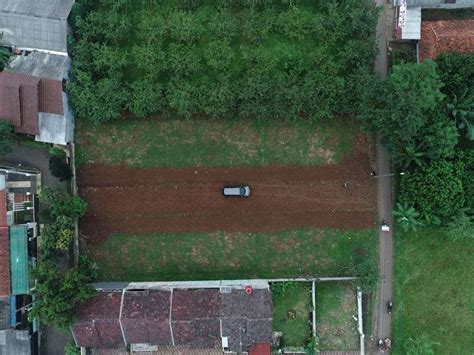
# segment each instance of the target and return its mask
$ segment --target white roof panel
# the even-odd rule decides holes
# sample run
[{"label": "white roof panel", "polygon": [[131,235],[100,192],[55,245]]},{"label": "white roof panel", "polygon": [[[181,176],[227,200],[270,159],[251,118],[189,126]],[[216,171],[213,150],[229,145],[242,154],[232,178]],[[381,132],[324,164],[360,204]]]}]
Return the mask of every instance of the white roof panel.
[{"label": "white roof panel", "polygon": [[421,6],[408,6],[406,14],[405,25],[401,32],[401,40],[420,40],[421,36]]}]

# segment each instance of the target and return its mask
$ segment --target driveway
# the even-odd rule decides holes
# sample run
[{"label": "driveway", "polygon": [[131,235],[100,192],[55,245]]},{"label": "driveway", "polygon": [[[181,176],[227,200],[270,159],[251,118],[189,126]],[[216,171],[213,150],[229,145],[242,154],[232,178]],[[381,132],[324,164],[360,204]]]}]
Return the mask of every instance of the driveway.
[{"label": "driveway", "polygon": [[0,162],[8,163],[10,165],[16,165],[20,164],[24,167],[31,168],[35,168],[41,171],[42,175],[42,184],[49,186],[53,186],[60,182],[49,172],[49,153],[47,148],[38,148],[19,143],[14,146],[12,152],[0,158]]}]

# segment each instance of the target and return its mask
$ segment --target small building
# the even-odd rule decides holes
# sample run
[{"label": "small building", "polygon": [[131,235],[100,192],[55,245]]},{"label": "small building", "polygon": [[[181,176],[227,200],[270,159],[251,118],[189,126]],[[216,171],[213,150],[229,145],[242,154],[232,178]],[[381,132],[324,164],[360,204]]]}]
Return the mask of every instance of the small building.
[{"label": "small building", "polygon": [[474,0],[406,0],[408,6],[419,6],[423,9],[460,9],[465,8],[474,7]]},{"label": "small building", "polygon": [[124,354],[128,345],[133,351],[152,351],[156,353],[179,350],[182,354],[200,350],[208,354],[229,353],[269,355],[272,336],[272,300],[268,282],[259,280],[238,280],[236,281],[217,281],[138,283],[130,284],[123,288],[116,288],[117,284],[108,284],[95,285],[99,290],[98,294],[87,302],[76,307],[77,321],[71,328],[73,336],[77,346],[88,349],[113,349]]},{"label": "small building", "polygon": [[[444,52],[453,52],[468,53],[474,51],[474,18],[469,18],[457,19],[453,12],[459,10],[467,9],[467,13],[471,12],[470,8],[474,9],[474,0],[394,0],[395,12],[395,32],[396,46],[404,46],[410,48],[415,48],[417,62],[427,59],[434,59],[440,54]],[[442,10],[453,10],[451,11],[440,11]]]},{"label": "small building", "polygon": [[73,140],[74,124],[73,117],[68,105],[67,97],[63,90],[63,86],[62,81],[48,79],[20,73],[6,72],[0,72],[0,119],[8,122],[14,126],[16,133],[24,134],[34,136],[36,141],[64,145]]},{"label": "small building", "polygon": [[68,28],[67,19],[75,0],[0,0],[0,33],[3,33],[2,45],[21,50],[31,51],[36,50],[59,55],[67,56],[67,40]]}]

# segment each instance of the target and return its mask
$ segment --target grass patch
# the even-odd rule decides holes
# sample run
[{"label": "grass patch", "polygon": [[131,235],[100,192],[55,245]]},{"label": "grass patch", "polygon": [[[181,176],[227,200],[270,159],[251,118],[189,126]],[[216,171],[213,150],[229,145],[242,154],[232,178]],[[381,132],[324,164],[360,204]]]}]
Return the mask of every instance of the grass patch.
[{"label": "grass patch", "polygon": [[183,167],[196,166],[219,167],[248,165],[253,166],[278,165],[318,165],[337,162],[350,150],[353,137],[358,128],[357,124],[342,120],[327,121],[316,123],[307,121],[289,122],[274,122],[270,125],[246,121],[231,121],[204,119],[183,120],[179,119],[166,119],[162,120],[122,121],[105,125],[96,125],[83,121],[77,122],[76,137],[77,160],[79,165],[90,162],[112,165],[125,164],[143,168],[154,167]]},{"label": "grass patch", "polygon": [[399,233],[395,239],[396,243],[395,288],[393,319],[394,354],[405,354],[404,343],[412,337],[419,339],[423,337],[431,342],[435,353],[450,354],[465,354],[468,349],[474,349],[474,339],[472,331],[474,327],[474,279],[471,274],[474,269],[474,244],[470,241],[451,241],[441,230],[433,229],[425,229],[414,233]]},{"label": "grass patch", "polygon": [[99,279],[105,281],[142,281],[224,279],[293,277],[298,276],[327,276],[346,275],[348,265],[355,250],[367,252],[368,257],[376,258],[376,234],[373,230],[361,231],[351,231],[302,229],[298,230],[269,233],[229,233],[219,232],[215,233],[145,234],[139,235],[113,234],[104,242],[83,248],[84,252],[96,261],[99,267]]},{"label": "grass patch", "polygon": [[316,308],[318,345],[318,349],[322,351],[327,350],[336,350],[340,351],[351,350],[358,350],[359,346],[358,340],[357,323],[351,316],[357,315],[357,308],[356,293],[353,285],[349,282],[322,282],[316,284]]},{"label": "grass patch", "polygon": [[306,344],[310,336],[310,324],[309,324],[311,309],[311,289],[309,283],[296,282],[295,285],[284,292],[272,292],[273,308],[273,330],[278,331],[283,333],[281,344],[282,348],[291,347],[303,348]]}]

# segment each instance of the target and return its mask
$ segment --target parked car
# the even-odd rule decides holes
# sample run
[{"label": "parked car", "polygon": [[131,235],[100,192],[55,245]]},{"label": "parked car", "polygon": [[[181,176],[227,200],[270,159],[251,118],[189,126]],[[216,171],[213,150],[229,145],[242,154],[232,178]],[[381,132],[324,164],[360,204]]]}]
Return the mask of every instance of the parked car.
[{"label": "parked car", "polygon": [[244,185],[240,186],[225,186],[223,189],[223,195],[226,196],[230,196],[249,197],[250,195],[250,187],[247,185]]}]

